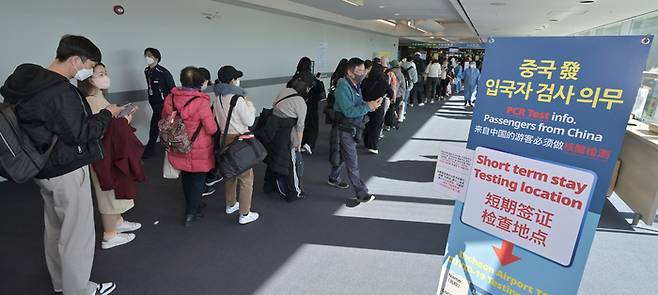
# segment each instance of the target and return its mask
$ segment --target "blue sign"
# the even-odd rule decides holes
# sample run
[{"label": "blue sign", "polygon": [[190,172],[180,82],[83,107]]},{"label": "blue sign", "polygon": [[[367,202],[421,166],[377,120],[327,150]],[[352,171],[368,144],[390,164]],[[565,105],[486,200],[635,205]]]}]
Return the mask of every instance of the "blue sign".
[{"label": "blue sign", "polygon": [[[596,181],[587,199],[584,215],[574,227],[579,227],[573,253],[561,260],[551,259],[506,240],[497,237],[504,236],[494,232],[497,224],[492,223],[492,230],[479,229],[463,223],[464,202],[456,201],[438,294],[543,294],[560,295],[577,293],[616,162],[621,147],[630,113],[638,90],[653,36],[604,36],[591,37],[491,38],[486,49],[486,57],[477,90],[477,99],[467,145],[467,149],[486,148],[514,155],[579,169],[593,175]],[[545,244],[561,240],[560,236],[543,236]],[[618,58],[618,52],[625,52],[625,58]],[[578,184],[581,179],[566,179]],[[567,200],[558,195],[554,200]]]}]

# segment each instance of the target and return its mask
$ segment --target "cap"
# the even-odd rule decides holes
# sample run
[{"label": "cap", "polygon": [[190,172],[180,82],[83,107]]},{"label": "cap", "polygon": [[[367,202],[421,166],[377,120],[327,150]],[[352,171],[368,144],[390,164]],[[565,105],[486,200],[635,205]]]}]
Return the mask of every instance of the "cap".
[{"label": "cap", "polygon": [[221,83],[228,83],[234,79],[240,78],[243,77],[243,72],[239,71],[232,66],[228,65],[220,68],[218,72],[218,77]]},{"label": "cap", "polygon": [[399,68],[400,66],[399,62],[396,60],[392,60],[389,64],[390,67],[393,68]]}]

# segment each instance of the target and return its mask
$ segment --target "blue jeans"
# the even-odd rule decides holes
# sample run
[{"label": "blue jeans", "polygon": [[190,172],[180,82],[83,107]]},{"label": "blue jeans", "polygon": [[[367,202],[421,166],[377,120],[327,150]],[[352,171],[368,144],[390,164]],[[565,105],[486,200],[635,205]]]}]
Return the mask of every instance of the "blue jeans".
[{"label": "blue jeans", "polygon": [[462,82],[460,78],[456,78],[455,81],[455,95],[458,95],[461,91],[462,86]]},{"label": "blue jeans", "polygon": [[347,168],[347,173],[348,177],[357,197],[364,198],[368,196],[368,189],[365,183],[361,180],[358,163],[358,156],[356,148],[356,143],[351,133],[339,130],[340,134],[341,160],[341,164],[332,168],[329,178],[332,181],[340,181],[340,177],[344,168]]}]

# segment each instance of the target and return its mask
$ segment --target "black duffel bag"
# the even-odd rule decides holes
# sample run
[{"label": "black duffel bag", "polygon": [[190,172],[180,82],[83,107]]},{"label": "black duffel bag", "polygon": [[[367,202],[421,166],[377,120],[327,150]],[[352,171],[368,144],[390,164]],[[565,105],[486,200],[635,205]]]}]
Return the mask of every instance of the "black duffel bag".
[{"label": "black duffel bag", "polygon": [[244,172],[252,168],[263,161],[267,155],[267,151],[261,142],[252,134],[243,134],[234,142],[224,147],[230,124],[231,117],[240,95],[236,95],[231,98],[230,107],[227,116],[225,127],[220,139],[220,149],[216,150],[216,167],[220,175],[225,179],[232,179],[238,176]]}]

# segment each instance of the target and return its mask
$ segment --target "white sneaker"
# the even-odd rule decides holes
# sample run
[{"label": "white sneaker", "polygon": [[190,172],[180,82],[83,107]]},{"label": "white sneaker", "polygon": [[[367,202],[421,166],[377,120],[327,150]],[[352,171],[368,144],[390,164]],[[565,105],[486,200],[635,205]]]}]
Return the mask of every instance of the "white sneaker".
[{"label": "white sneaker", "polygon": [[378,154],[378,150],[372,149],[368,149],[368,152],[372,154],[376,155]]},{"label": "white sneaker", "polygon": [[244,225],[255,221],[259,218],[259,214],[255,212],[251,212],[247,215],[240,215],[239,220],[239,224]]},{"label": "white sneaker", "polygon": [[131,222],[124,220],[124,222],[120,224],[116,227],[116,230],[118,233],[122,233],[135,231],[141,228],[143,226],[139,223],[133,222]]},{"label": "white sneaker", "polygon": [[97,284],[97,287],[91,295],[107,295],[113,292],[116,288],[116,284],[112,283],[100,283],[102,284]]},{"label": "white sneaker", "polygon": [[226,208],[225,213],[229,215],[234,213],[239,210],[239,202],[236,202],[233,206],[229,207],[231,206],[226,205]]},{"label": "white sneaker", "polygon": [[419,106],[424,106],[425,104],[424,103],[420,103]]},{"label": "white sneaker", "polygon": [[301,149],[310,155],[312,155],[312,151],[311,147],[307,144],[306,144],[302,147],[303,148]]},{"label": "white sneaker", "polygon": [[102,249],[109,249],[118,246],[126,244],[130,242],[135,239],[135,234],[129,233],[120,233],[116,235],[116,236],[109,240],[103,240],[101,245]]}]

